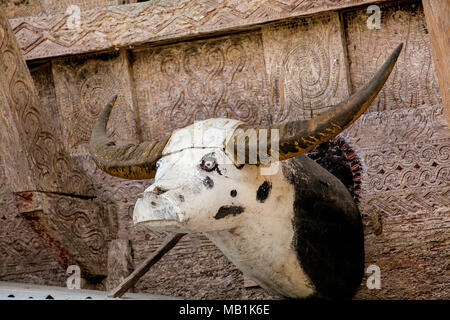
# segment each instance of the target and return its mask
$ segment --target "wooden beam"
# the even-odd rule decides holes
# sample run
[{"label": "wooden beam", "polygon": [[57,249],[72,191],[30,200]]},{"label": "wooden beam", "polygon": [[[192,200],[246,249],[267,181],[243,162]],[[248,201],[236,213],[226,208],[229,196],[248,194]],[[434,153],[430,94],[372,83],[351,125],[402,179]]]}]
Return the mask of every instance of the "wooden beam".
[{"label": "wooden beam", "polygon": [[450,27],[450,2],[447,0],[422,0],[423,4],[432,52],[443,104],[447,121],[450,126],[450,72],[450,58],[449,54],[450,50],[450,37],[449,33]]},{"label": "wooden beam", "polygon": [[124,5],[110,6],[83,10],[69,14],[62,12],[49,15],[40,15],[16,18],[10,20],[20,44],[26,59],[37,59],[107,50],[123,47],[127,48],[146,43],[160,42],[170,42],[207,36],[214,34],[222,34],[251,29],[268,22],[305,16],[327,11],[332,11],[395,1],[393,0],[287,0],[282,1],[264,0],[242,1],[238,0],[222,1],[211,0],[199,2],[195,1],[188,1],[164,0]]}]

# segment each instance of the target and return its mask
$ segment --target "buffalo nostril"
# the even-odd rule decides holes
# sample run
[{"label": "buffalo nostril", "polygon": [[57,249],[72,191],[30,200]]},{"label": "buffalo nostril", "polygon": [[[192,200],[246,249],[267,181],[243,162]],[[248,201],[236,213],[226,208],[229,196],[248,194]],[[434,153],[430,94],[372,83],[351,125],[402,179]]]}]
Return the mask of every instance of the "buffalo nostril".
[{"label": "buffalo nostril", "polygon": [[156,187],[152,190],[152,194],[153,193],[157,195],[163,194],[164,193],[168,191],[169,190],[160,187]]}]

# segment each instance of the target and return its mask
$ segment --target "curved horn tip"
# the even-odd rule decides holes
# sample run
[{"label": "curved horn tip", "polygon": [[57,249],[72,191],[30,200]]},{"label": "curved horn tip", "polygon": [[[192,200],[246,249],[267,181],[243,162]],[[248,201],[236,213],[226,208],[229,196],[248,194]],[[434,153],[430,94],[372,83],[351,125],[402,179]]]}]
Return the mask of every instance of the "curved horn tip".
[{"label": "curved horn tip", "polygon": [[393,59],[397,59],[403,47],[404,43],[402,41],[395,49],[392,54],[392,56],[395,58]]},{"label": "curved horn tip", "polygon": [[111,106],[112,107],[114,106],[118,97],[117,93],[116,95],[113,96],[109,103]]}]

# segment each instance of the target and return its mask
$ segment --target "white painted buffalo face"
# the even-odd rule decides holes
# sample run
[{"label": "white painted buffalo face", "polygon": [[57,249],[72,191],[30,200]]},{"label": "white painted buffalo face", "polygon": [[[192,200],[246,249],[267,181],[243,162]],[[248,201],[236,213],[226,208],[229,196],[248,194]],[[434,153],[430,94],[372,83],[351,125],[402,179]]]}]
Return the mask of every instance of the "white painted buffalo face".
[{"label": "white painted buffalo face", "polygon": [[[134,222],[145,225],[154,230],[166,230],[182,232],[208,232],[232,229],[241,224],[254,212],[261,210],[260,205],[270,206],[257,198],[258,189],[261,194],[261,185],[267,189],[271,188],[272,180],[278,176],[261,176],[260,167],[252,165],[239,165],[234,163],[231,156],[226,152],[224,146],[225,140],[230,131],[238,122],[233,120],[225,119],[209,119],[177,131],[173,135],[157,164],[157,170],[154,183],[137,199],[134,211]],[[196,128],[202,128],[196,138],[194,132]]]}]

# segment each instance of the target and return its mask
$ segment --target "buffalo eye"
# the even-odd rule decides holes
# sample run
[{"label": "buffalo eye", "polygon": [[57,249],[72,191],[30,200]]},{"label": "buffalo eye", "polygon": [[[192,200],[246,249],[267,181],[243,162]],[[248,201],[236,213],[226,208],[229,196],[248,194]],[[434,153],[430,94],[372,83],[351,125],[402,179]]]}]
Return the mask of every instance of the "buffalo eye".
[{"label": "buffalo eye", "polygon": [[202,169],[208,172],[209,172],[215,169],[217,166],[216,160],[213,158],[204,158],[206,159],[202,159],[200,166]]}]

